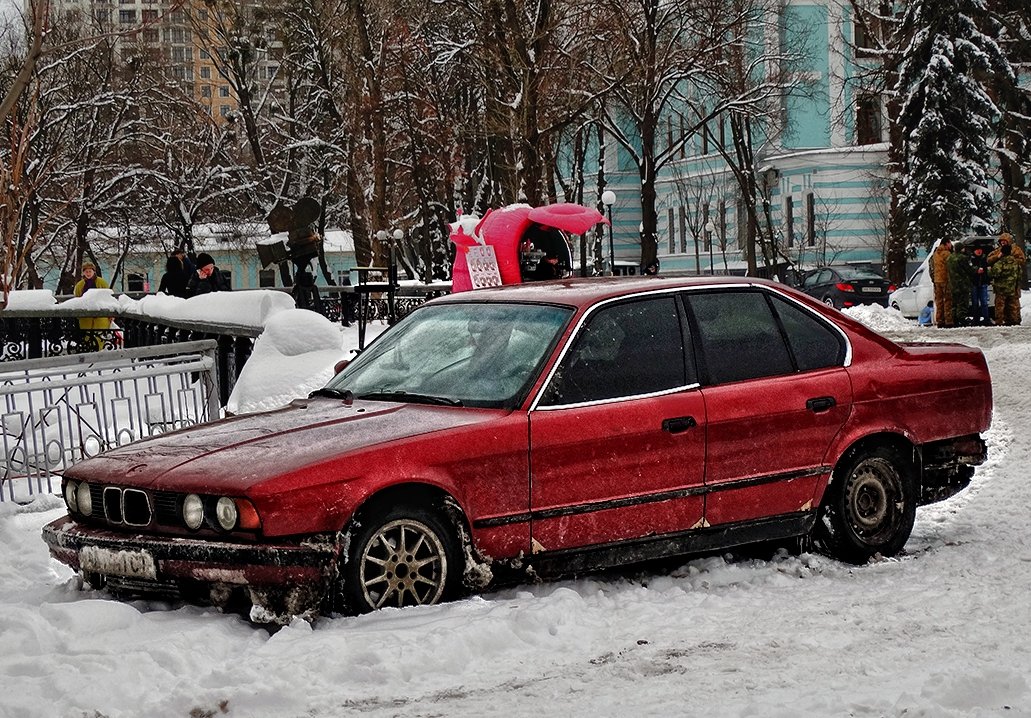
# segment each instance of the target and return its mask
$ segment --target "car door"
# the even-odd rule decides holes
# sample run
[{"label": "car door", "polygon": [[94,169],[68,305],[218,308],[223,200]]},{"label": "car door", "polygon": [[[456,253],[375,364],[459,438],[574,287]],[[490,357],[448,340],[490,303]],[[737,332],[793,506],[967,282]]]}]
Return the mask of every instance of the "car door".
[{"label": "car door", "polygon": [[824,463],[830,445],[851,411],[851,384],[844,366],[849,352],[845,337],[836,327],[802,305],[773,292],[745,288],[687,294],[699,352],[699,369],[706,409],[706,524],[713,526],[782,517],[813,510],[812,500],[817,487],[832,469]]},{"label": "car door", "polygon": [[685,352],[686,318],[675,293],[669,292],[605,304],[586,316],[530,413],[531,531],[535,552],[571,549],[690,529],[702,523],[705,440],[705,411],[694,368]]}]

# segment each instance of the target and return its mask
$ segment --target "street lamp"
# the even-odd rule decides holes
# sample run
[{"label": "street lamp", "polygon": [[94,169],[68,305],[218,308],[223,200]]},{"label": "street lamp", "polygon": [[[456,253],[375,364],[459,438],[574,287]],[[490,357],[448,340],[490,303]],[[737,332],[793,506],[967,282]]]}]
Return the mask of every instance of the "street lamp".
[{"label": "street lamp", "polygon": [[707,234],[706,241],[707,239],[708,249],[710,260],[710,276],[714,275],[713,256],[712,252],[713,250],[713,241],[716,230],[715,224],[710,219],[705,225],[705,230]]},{"label": "street lamp", "polygon": [[607,190],[602,193],[601,200],[606,209],[609,226],[608,230],[610,255],[610,264],[609,271],[606,272],[606,275],[613,275],[615,272],[614,246],[612,220],[612,206],[615,202],[616,196],[612,190]]}]

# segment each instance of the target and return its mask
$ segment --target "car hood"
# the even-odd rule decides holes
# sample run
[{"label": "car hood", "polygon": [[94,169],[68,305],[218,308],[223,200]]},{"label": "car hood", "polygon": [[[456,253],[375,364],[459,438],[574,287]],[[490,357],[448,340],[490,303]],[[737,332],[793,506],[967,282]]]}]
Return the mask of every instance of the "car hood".
[{"label": "car hood", "polygon": [[281,409],[236,417],[197,426],[112,449],[75,465],[65,473],[70,478],[166,490],[190,491],[219,490],[227,492],[245,490],[267,480],[375,446],[484,421],[496,416],[499,411],[356,400],[351,404],[327,397],[295,401]]}]

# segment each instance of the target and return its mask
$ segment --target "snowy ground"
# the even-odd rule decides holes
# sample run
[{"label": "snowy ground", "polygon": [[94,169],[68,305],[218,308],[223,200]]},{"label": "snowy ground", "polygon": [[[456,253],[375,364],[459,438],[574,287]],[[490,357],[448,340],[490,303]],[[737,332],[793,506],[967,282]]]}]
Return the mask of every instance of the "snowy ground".
[{"label": "snowy ground", "polygon": [[26,510],[0,503],[0,718],[210,717],[451,716],[615,716],[922,716],[930,718],[1031,715],[1031,546],[1027,515],[1031,502],[1026,435],[1031,428],[1031,401],[1024,382],[1031,359],[1031,328],[922,329],[885,310],[864,310],[853,314],[898,340],[960,341],[983,347],[995,381],[996,417],[989,438],[991,456],[968,490],[944,503],[919,510],[913,537],[901,558],[853,568],[813,554],[772,560],[709,558],[647,573],[606,575],[559,583],[523,586],[440,606],[296,623],[275,633],[210,609],[146,602],[122,603],[79,590],[69,570],[49,559],[39,534],[42,525],[62,513],[57,501]]}]

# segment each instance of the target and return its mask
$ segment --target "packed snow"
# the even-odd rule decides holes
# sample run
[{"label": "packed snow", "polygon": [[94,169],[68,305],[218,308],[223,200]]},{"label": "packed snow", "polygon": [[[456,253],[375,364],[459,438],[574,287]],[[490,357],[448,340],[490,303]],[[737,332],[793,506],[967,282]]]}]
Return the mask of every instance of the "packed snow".
[{"label": "packed snow", "polygon": [[[0,503],[0,674],[5,678],[0,704],[2,718],[105,718],[231,716],[254,718],[328,718],[332,716],[544,716],[673,715],[696,716],[924,716],[928,718],[1031,716],[1031,615],[1027,594],[1031,579],[1031,541],[1027,527],[1029,445],[1019,438],[1031,431],[1031,402],[1023,380],[1031,359],[1031,327],[928,330],[881,309],[848,312],[897,340],[959,341],[983,347],[993,374],[996,403],[988,463],[978,470],[971,488],[943,503],[920,509],[913,535],[902,556],[855,568],[818,555],[757,557],[715,556],[630,572],[601,574],[555,583],[522,585],[433,607],[389,609],[361,617],[328,617],[271,630],[214,609],[151,601],[115,602],[102,592],[83,592],[71,571],[48,557],[39,529],[64,511],[56,497],[25,506]],[[242,405],[277,397],[292,364],[305,367],[296,375],[331,370],[335,342],[355,339],[293,310],[272,316],[251,360],[256,370],[235,398]],[[297,353],[307,341],[314,351]]]}]

